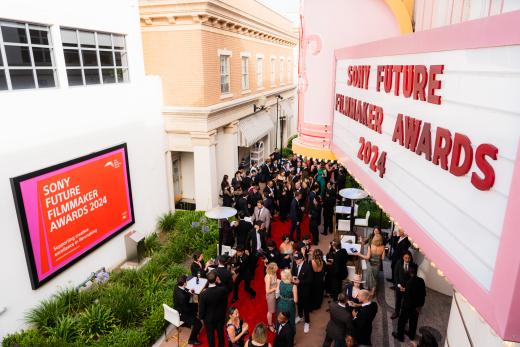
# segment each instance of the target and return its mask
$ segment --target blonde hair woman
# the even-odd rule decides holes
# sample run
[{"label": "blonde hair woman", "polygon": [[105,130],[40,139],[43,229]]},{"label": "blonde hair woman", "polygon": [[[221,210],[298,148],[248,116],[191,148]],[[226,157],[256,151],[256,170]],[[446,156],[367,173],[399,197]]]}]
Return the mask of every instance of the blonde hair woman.
[{"label": "blonde hair woman", "polygon": [[255,327],[253,331],[252,335],[247,344],[247,347],[271,347],[271,344],[267,342],[267,328],[264,323],[258,323]]},{"label": "blonde hair woman", "polygon": [[372,297],[375,297],[377,286],[379,272],[381,264],[384,259],[385,254],[385,250],[381,234],[374,234],[371,242],[368,247],[367,254],[355,253],[360,257],[368,261],[370,265],[367,270],[366,285],[367,289],[369,290]]},{"label": "blonde hair woman", "polygon": [[286,269],[281,272],[281,281],[278,282],[278,287],[279,299],[277,305],[277,312],[288,312],[290,315],[289,319],[294,328],[295,322],[295,307],[297,303],[297,288],[292,282],[292,275],[291,270]]},{"label": "blonde hair woman", "polygon": [[267,308],[267,320],[270,332],[276,332],[272,321],[272,315],[276,313],[276,293],[278,286],[277,272],[278,268],[277,263],[272,262],[267,265],[265,278],[264,278],[266,294]]}]

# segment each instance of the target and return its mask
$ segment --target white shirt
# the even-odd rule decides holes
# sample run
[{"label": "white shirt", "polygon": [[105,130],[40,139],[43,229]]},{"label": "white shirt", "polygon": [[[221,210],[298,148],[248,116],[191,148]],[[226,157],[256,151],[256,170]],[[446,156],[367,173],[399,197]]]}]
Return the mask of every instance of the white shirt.
[{"label": "white shirt", "polygon": [[257,246],[257,250],[260,250],[261,248],[261,241],[260,234],[257,230],[256,232]]},{"label": "white shirt", "polygon": [[278,335],[282,329],[287,323],[283,323],[285,324],[280,324],[278,330]]},{"label": "white shirt", "polygon": [[296,266],[298,266],[297,275],[298,276],[299,276],[303,263],[300,264]]},{"label": "white shirt", "polygon": [[363,303],[362,306],[363,307],[367,306],[372,303],[371,302],[371,301],[366,302],[368,303]]}]

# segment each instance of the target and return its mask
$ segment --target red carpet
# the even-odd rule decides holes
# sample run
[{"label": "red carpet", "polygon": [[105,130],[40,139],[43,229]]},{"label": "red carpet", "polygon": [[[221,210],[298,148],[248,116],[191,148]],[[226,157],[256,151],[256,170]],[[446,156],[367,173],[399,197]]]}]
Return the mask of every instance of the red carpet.
[{"label": "red carpet", "polygon": [[[238,308],[241,318],[250,325],[248,326],[251,334],[256,324],[262,322],[267,324],[267,304],[265,298],[265,290],[263,264],[259,260],[256,270],[254,279],[251,283],[251,287],[255,290],[257,294],[255,299],[251,300],[243,288],[243,283],[241,283],[239,291],[239,300],[232,305]],[[289,234],[291,222],[289,221],[282,223],[276,217],[271,224],[271,229],[272,239],[279,245],[284,234]],[[301,236],[309,234],[309,222],[306,216],[301,224]],[[202,342],[202,346],[208,346],[205,330],[203,328],[198,339]],[[269,342],[273,343],[274,334],[269,331]],[[227,333],[225,333],[226,347],[228,346],[227,337]],[[277,319],[273,316],[273,322]]]}]

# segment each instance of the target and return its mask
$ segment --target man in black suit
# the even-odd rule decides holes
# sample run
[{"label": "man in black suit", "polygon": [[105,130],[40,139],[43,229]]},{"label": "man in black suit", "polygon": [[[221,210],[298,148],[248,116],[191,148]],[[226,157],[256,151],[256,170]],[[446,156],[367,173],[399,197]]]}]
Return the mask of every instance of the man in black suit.
[{"label": "man in black suit", "polygon": [[279,312],[277,318],[277,322],[275,330],[274,347],[293,347],[294,343],[294,338],[295,332],[292,326],[288,321],[290,317],[290,312]]},{"label": "man in black suit", "polygon": [[332,245],[334,249],[332,268],[332,275],[331,277],[332,281],[331,285],[333,301],[337,301],[337,297],[341,290],[342,286],[343,280],[347,277],[348,273],[347,267],[348,255],[347,251],[341,247],[341,240],[335,240]]},{"label": "man in black suit", "polygon": [[226,264],[228,257],[224,255],[222,255],[218,257],[218,266],[212,271],[215,271],[218,277],[218,281],[219,286],[221,286],[225,288],[228,294],[232,292],[233,288],[233,283],[232,276],[231,272],[227,269]]},{"label": "man in black suit", "polygon": [[[300,192],[296,191],[290,207],[289,218],[291,221],[290,233],[290,237],[292,241],[300,241],[301,237],[301,223],[303,215],[300,204],[301,196]],[[294,237],[294,233],[296,230],[296,240]]]},{"label": "man in black suit", "polygon": [[180,315],[180,320],[184,322],[185,325],[191,327],[191,332],[189,338],[188,343],[194,345],[199,345],[202,343],[198,341],[198,335],[202,327],[202,323],[196,316],[196,305],[190,302],[191,294],[186,287],[187,277],[184,275],[179,277],[177,281],[177,285],[174,290],[173,303],[174,301],[174,309],[178,311]]},{"label": "man in black suit", "polygon": [[377,313],[378,308],[376,303],[370,300],[370,295],[369,291],[365,290],[361,290],[358,295],[359,300],[362,305],[359,309],[352,311],[353,319],[353,334],[357,341],[360,346],[371,346],[372,323]]},{"label": "man in black suit", "polygon": [[244,212],[239,212],[238,214],[239,220],[237,225],[235,221],[235,230],[236,236],[237,246],[245,247],[245,246],[249,233],[253,227],[252,224],[244,220],[245,216]]},{"label": "man in black suit", "polygon": [[391,319],[395,319],[399,316],[400,312],[402,299],[404,295],[407,282],[410,278],[410,268],[412,264],[412,256],[410,252],[406,251],[402,257],[402,259],[396,263],[394,271],[395,287],[395,311],[391,318]]},{"label": "man in black suit", "polygon": [[260,192],[259,193],[259,188],[257,184],[254,184],[250,190],[248,194],[247,200],[248,202],[248,207],[250,215],[253,215],[255,207],[256,207],[258,200],[262,200],[262,196]]},{"label": "man in black suit", "polygon": [[405,326],[408,321],[409,327],[407,335],[413,341],[415,338],[419,314],[425,302],[426,292],[425,284],[423,279],[417,276],[417,265],[411,262],[408,273],[410,277],[406,285],[404,295],[401,312],[398,322],[397,333],[393,331],[392,335],[397,339],[402,342],[404,341]]},{"label": "man in black suit", "polygon": [[331,235],[333,232],[333,219],[334,211],[336,203],[336,197],[335,192],[333,195],[329,190],[325,190],[325,195],[323,199],[323,212],[324,224],[323,235],[327,235],[330,231]]},{"label": "man in black suit", "polygon": [[224,347],[224,328],[227,306],[227,293],[225,288],[216,286],[217,274],[213,271],[208,273],[207,278],[209,284],[207,289],[202,292],[199,299],[199,316],[203,321],[205,326],[209,347],[215,347],[215,342],[214,333],[217,332],[218,342],[218,347]]},{"label": "man in black suit", "polygon": [[344,293],[340,293],[338,296],[338,302],[334,302],[330,304],[330,319],[326,328],[326,336],[322,346],[325,347],[330,347],[331,343],[334,342],[334,347],[345,347],[346,336],[351,334],[352,330],[352,317],[350,311],[346,307],[346,297]]},{"label": "man in black suit", "polygon": [[236,202],[236,206],[235,206],[238,212],[238,213],[243,212],[244,214],[244,216],[249,216],[248,202],[247,199],[247,191],[242,191],[239,196]]},{"label": "man in black suit", "polygon": [[254,227],[249,233],[246,242],[246,246],[245,248],[249,254],[251,276],[252,280],[254,277],[257,264],[259,257],[263,255],[267,248],[266,243],[267,234],[263,228],[263,224],[261,221],[257,221],[254,223]]},{"label": "man in black suit", "polygon": [[392,279],[386,279],[390,282],[395,282],[395,276],[394,278],[395,270],[395,266],[398,261],[401,260],[405,252],[410,248],[411,244],[404,232],[402,228],[398,230],[398,235],[394,235],[391,240],[392,252],[390,257],[391,259]]},{"label": "man in black suit", "polygon": [[233,266],[236,277],[234,282],[233,297],[231,303],[237,302],[238,298],[238,292],[240,283],[244,280],[244,288],[246,292],[250,294],[251,299],[254,299],[256,297],[256,293],[250,286],[251,279],[250,262],[250,256],[247,255],[242,247],[237,247],[236,253],[234,257],[234,264]]},{"label": "man in black suit", "polygon": [[319,241],[319,230],[318,228],[321,223],[322,208],[321,205],[321,198],[319,195],[315,195],[310,202],[309,214],[310,220],[310,231],[312,235],[312,240],[314,245],[318,245]]},{"label": "man in black suit", "polygon": [[298,298],[298,302],[297,306],[298,310],[298,315],[295,320],[295,324],[301,321],[303,315],[305,320],[304,329],[304,333],[308,333],[310,326],[310,313],[311,303],[312,273],[312,268],[300,252],[296,252],[294,255],[294,261],[292,269],[293,281],[296,286],[297,284]]}]

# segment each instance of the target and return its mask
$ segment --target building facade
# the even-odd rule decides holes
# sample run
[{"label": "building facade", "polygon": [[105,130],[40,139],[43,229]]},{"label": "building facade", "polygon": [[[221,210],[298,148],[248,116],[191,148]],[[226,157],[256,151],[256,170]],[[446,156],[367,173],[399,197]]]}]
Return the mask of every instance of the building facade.
[{"label": "building facade", "polygon": [[290,21],[255,0],[159,1],[140,0],[140,12],[146,73],[161,76],[164,93],[163,113],[167,135],[170,203],[171,209],[180,202],[195,203],[197,210],[206,210],[218,204],[220,181],[225,174],[232,176],[242,162],[247,167],[254,162],[262,162],[275,148],[279,148],[295,130],[292,122],[295,111],[295,86],[294,71],[297,63],[294,55],[297,39]]},{"label": "building facade", "polygon": [[134,229],[146,233],[154,232],[157,217],[169,210],[166,189],[166,169],[164,164],[165,138],[161,112],[162,98],[161,86],[158,77],[145,77],[137,1],[118,0],[110,1],[1,1],[0,6],[0,99],[4,115],[0,132],[0,216],[2,231],[0,235],[1,253],[0,338],[25,327],[24,316],[29,310],[61,289],[76,286],[101,267],[112,269],[126,259],[123,231],[33,291],[10,182],[11,178],[39,170],[121,144],[126,144],[128,152],[128,171],[132,185]]},{"label": "building facade", "polygon": [[520,5],[517,1],[399,1],[327,1],[305,0],[302,13],[303,22],[301,39],[298,140],[292,145],[296,152],[309,157],[335,159],[340,161],[376,202],[413,240],[420,272],[428,287],[453,296],[445,346],[516,346],[520,339],[520,260],[514,246],[519,240],[517,229],[520,189],[520,117],[520,105],[517,97],[520,43],[519,35]]}]

